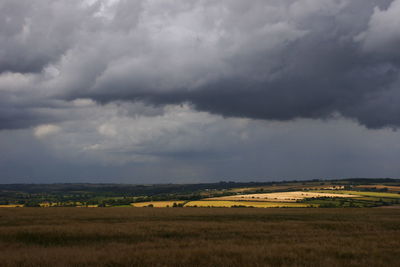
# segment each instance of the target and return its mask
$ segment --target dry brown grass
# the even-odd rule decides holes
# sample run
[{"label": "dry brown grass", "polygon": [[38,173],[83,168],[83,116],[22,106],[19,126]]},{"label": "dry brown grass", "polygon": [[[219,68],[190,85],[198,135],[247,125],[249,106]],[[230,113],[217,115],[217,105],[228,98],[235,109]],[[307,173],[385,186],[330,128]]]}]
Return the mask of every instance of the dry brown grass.
[{"label": "dry brown grass", "polygon": [[89,209],[67,208],[19,208],[19,209],[0,209],[0,266],[7,266],[250,266],[396,266],[400,259],[400,209],[272,209],[186,208],[164,209],[107,208]]}]

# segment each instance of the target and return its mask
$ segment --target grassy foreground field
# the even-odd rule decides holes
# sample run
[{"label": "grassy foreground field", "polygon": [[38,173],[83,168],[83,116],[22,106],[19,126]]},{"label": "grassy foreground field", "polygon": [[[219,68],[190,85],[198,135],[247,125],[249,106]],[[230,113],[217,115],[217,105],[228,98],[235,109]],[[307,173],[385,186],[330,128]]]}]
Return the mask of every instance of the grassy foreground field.
[{"label": "grassy foreground field", "polygon": [[400,209],[293,209],[289,208],[279,209],[179,208],[171,209],[107,208],[88,209],[66,208],[17,208],[13,209],[0,209],[0,266],[396,266],[400,260]]}]

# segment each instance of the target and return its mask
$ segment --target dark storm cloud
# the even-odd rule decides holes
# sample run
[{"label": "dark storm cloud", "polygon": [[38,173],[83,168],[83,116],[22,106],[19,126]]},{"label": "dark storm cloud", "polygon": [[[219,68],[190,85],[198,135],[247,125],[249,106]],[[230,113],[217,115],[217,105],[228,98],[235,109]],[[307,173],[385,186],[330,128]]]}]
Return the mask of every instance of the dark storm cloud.
[{"label": "dark storm cloud", "polygon": [[[7,129],[14,129],[25,128],[37,125],[41,123],[52,121],[56,121],[59,119],[52,116],[51,113],[45,112],[49,105],[49,103],[33,99],[29,101],[30,99],[18,94],[9,94],[6,92],[1,92],[0,105],[0,130]],[[42,106],[47,107],[42,109]]]},{"label": "dark storm cloud", "polygon": [[0,2],[0,72],[39,72],[48,64],[57,60],[72,44],[76,39],[75,32],[76,33],[87,12],[75,8],[80,1],[26,1],[28,0],[14,1],[4,0]]},{"label": "dark storm cloud", "polygon": [[[223,115],[272,120],[289,120],[297,118],[328,118],[336,114],[357,120],[368,127],[400,126],[400,106],[396,104],[400,98],[400,37],[400,0],[300,0],[264,1],[48,1],[2,1],[0,5],[1,18],[0,29],[0,72],[37,73],[38,78],[31,85],[37,89],[25,88],[27,99],[54,98],[65,99],[90,98],[104,103],[112,101],[141,101],[156,105],[189,102],[197,109]],[[36,123],[42,116],[0,101],[4,116],[0,118],[1,128],[25,127]],[[50,78],[43,78],[45,70],[50,66],[56,70]],[[10,95],[20,97],[9,90]]]}]

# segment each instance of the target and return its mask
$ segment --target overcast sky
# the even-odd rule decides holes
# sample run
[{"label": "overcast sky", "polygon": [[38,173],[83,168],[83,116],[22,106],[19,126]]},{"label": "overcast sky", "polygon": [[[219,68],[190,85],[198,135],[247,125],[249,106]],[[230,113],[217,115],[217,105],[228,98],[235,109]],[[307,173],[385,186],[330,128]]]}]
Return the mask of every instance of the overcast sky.
[{"label": "overcast sky", "polygon": [[0,0],[0,183],[49,182],[187,183],[221,181],[261,181],[299,179],[357,177],[400,177],[400,19],[400,0],[225,0],[181,0]]}]

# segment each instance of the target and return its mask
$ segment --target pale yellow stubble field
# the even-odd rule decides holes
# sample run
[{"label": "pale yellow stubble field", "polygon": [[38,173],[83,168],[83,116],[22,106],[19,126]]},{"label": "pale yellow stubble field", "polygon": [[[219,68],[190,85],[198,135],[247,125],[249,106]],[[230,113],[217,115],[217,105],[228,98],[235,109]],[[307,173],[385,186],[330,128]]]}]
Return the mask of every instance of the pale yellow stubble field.
[{"label": "pale yellow stubble field", "polygon": [[253,194],[245,194],[230,196],[219,197],[213,198],[209,198],[206,200],[230,201],[246,201],[277,202],[295,202],[307,198],[331,197],[335,197],[350,198],[360,197],[359,195],[345,194],[326,193],[314,192],[296,191],[294,192],[283,192],[275,193]]}]

